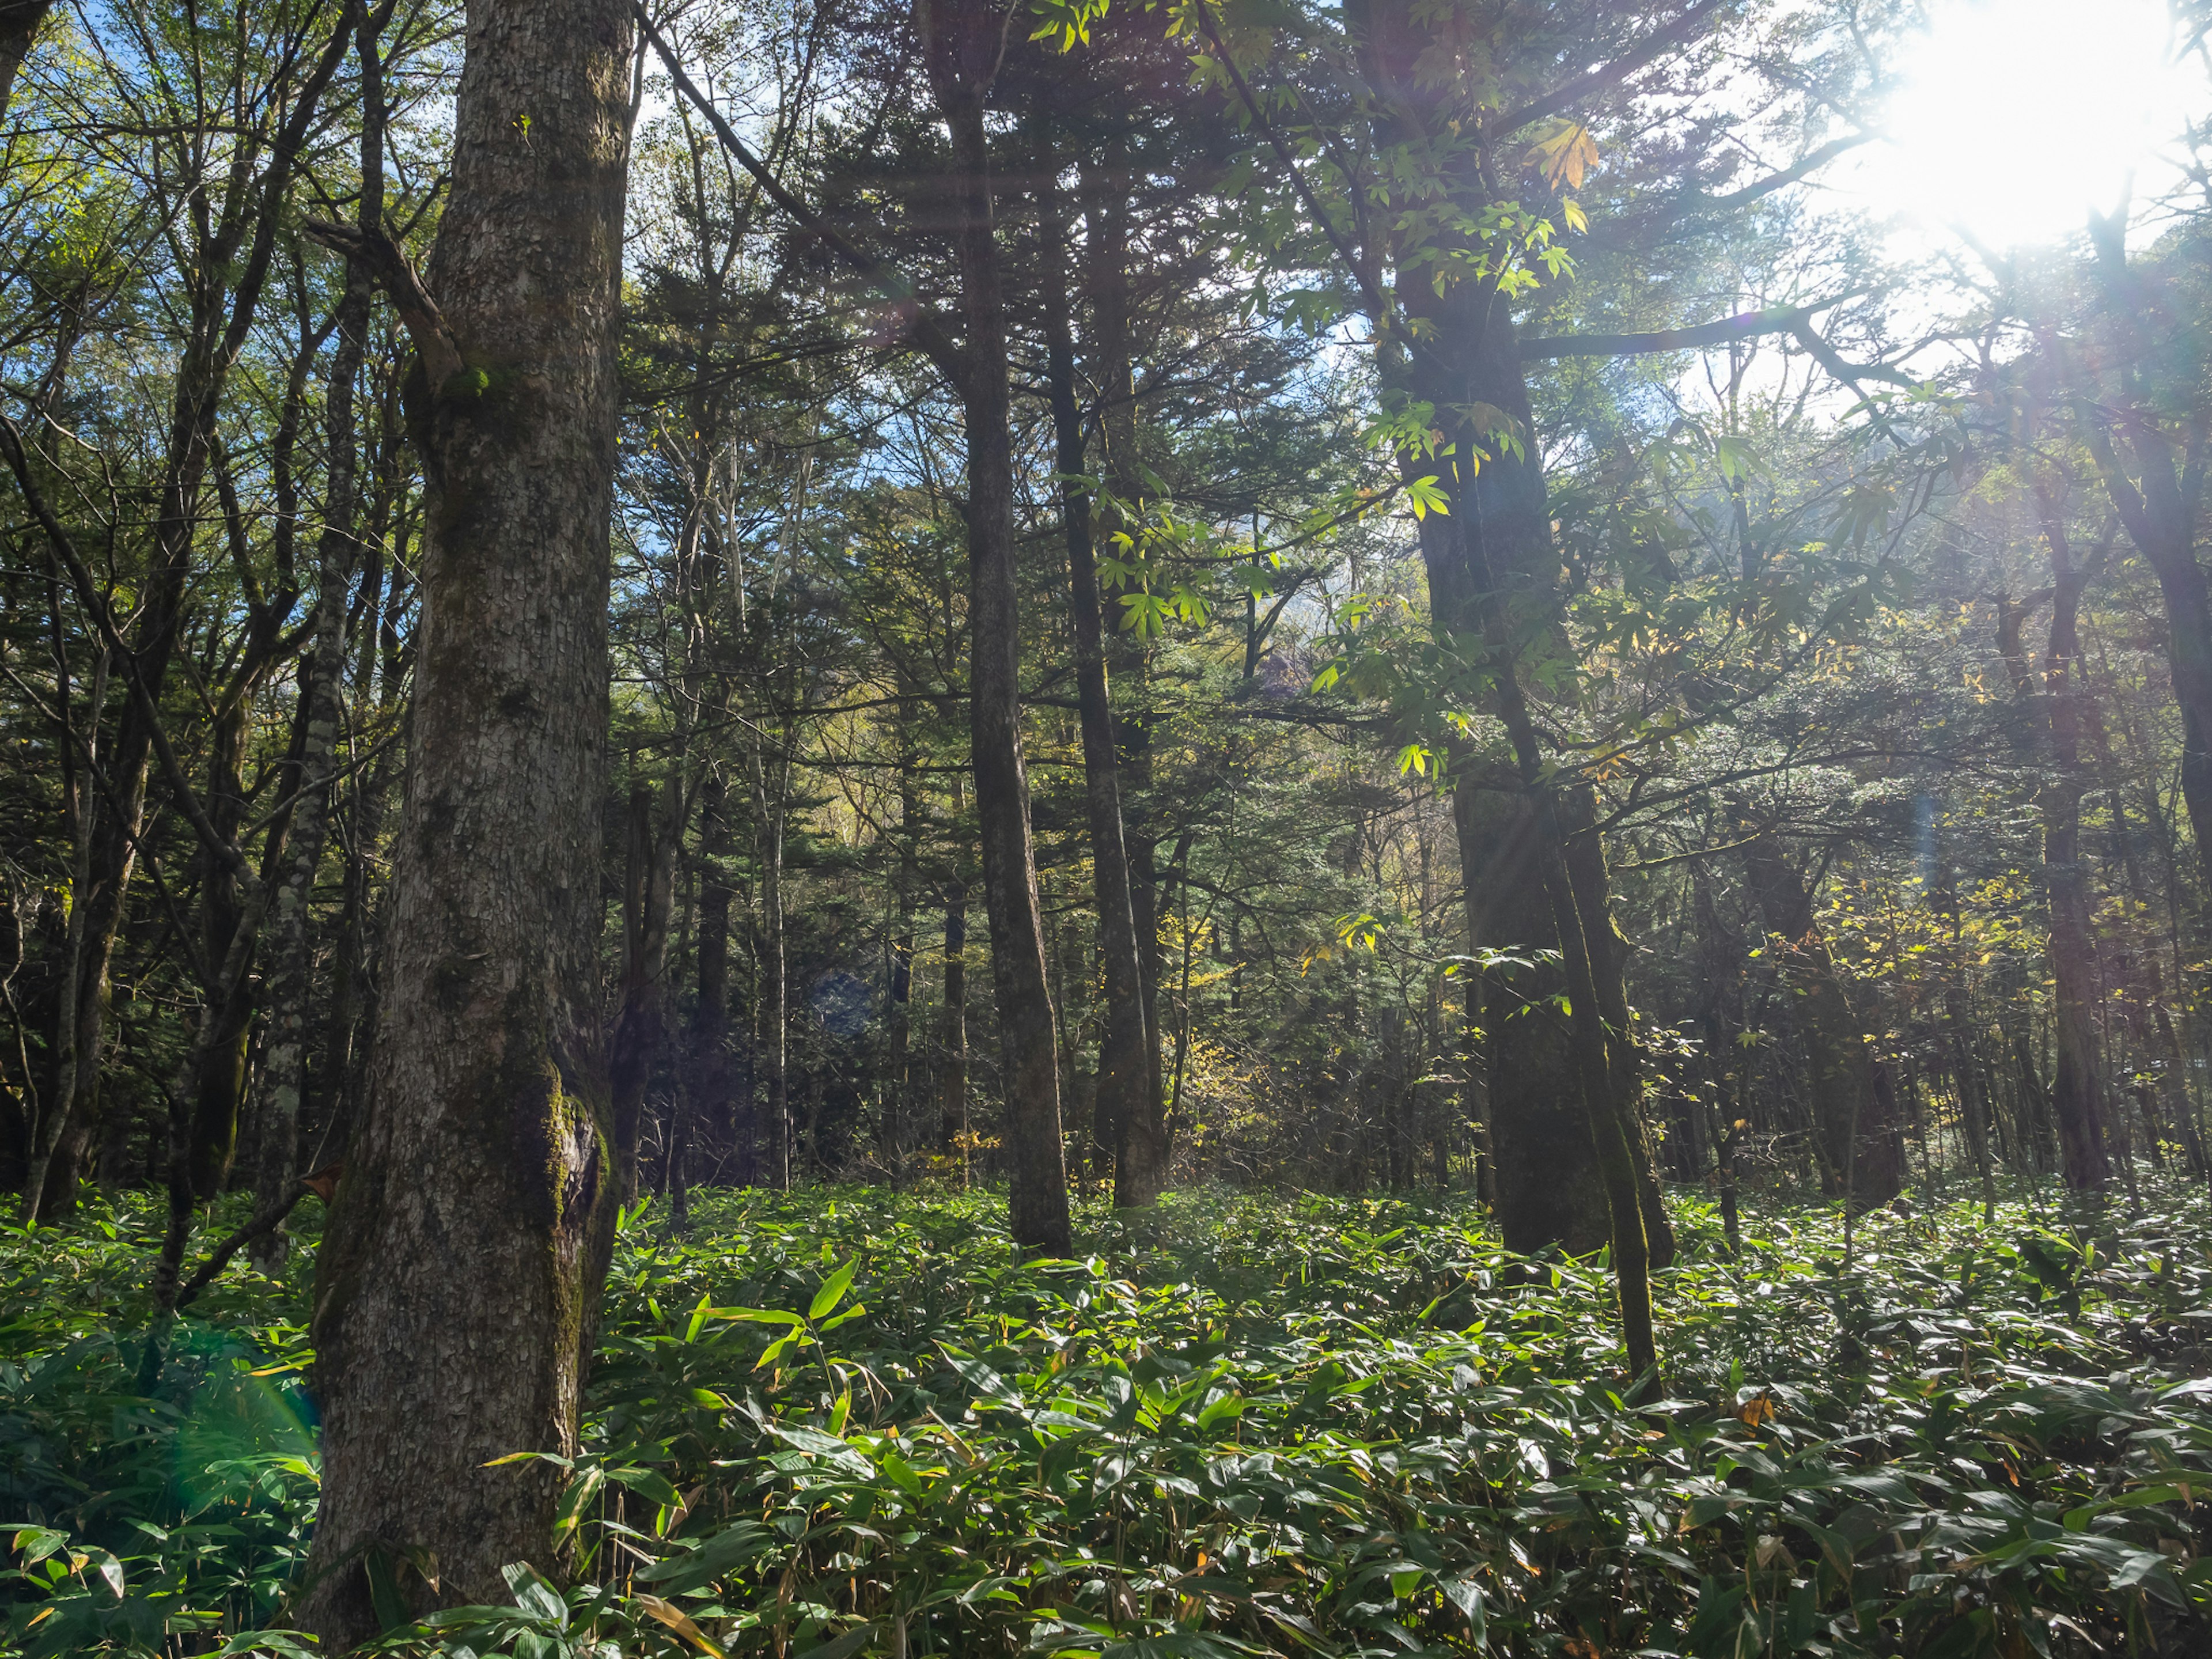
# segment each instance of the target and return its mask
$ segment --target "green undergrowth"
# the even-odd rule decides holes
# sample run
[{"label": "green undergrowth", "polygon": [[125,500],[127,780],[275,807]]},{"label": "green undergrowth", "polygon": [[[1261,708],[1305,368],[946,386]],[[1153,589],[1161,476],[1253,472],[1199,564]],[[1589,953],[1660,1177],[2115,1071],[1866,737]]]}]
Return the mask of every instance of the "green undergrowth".
[{"label": "green undergrowth", "polygon": [[[1511,1258],[1472,1202],[1185,1193],[1136,1223],[1084,1212],[1081,1260],[1021,1263],[1005,1240],[997,1199],[837,1189],[711,1196],[678,1240],[650,1207],[625,1225],[556,1557],[511,1569],[512,1601],[391,1632],[393,1651],[463,1655],[1910,1655],[1923,1659],[2212,1652],[2212,1206],[2174,1189],[2087,1212],[2019,1203],[1863,1218],[1848,1272],[1833,1211],[1750,1216],[1734,1263],[1706,1206],[1681,1204],[1682,1262],[1659,1278],[1664,1397],[1626,1406],[1603,1262]],[[311,1651],[282,1631],[316,1494],[301,1291],[237,1268],[197,1307],[153,1393],[137,1389],[156,1214],[130,1204],[53,1231],[0,1234],[0,1522],[3,1655]]]}]

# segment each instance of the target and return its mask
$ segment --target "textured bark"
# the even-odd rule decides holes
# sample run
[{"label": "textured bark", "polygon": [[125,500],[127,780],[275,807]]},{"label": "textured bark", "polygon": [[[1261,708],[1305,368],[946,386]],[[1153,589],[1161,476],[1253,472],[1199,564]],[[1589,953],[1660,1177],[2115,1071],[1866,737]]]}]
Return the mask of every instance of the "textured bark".
[{"label": "textured bark", "polygon": [[[1562,992],[1562,970],[1540,966],[1496,970],[1483,977],[1480,1024],[1485,1036],[1491,1152],[1497,1172],[1495,1210],[1506,1248],[1527,1253],[1557,1246],[1578,1255],[1601,1248],[1610,1236],[1608,1213],[1571,1057],[1572,1035],[1552,1000]],[[1534,810],[1518,793],[1480,788],[1465,781],[1452,799],[1463,864],[1471,873],[1467,890],[1471,948],[1521,952],[1559,948],[1542,883]]]},{"label": "textured bark", "polygon": [[1155,1202],[1165,1180],[1166,1148],[1145,1005],[1142,969],[1132,896],[1105,646],[1105,624],[1093,542],[1091,494],[1073,480],[1086,473],[1086,447],[1078,394],[1066,266],[1064,217],[1048,162],[1043,167],[1042,235],[1049,392],[1060,473],[1063,538],[1066,553],[1087,818],[1091,844],[1104,1006],[1095,1116],[1114,1161],[1116,1207],[1140,1207]]},{"label": "textured bark", "polygon": [[[617,450],[616,319],[629,112],[629,14],[620,0],[478,0],[469,8],[451,190],[426,284],[461,370],[417,392],[427,499],[410,772],[396,848],[371,1096],[351,1144],[319,1260],[312,1313],[324,1423],[324,1483],[303,1620],[337,1652],[376,1632],[371,1580],[386,1576],[410,1603],[507,1601],[501,1566],[525,1559],[550,1571],[559,1470],[535,1458],[486,1466],[514,1453],[575,1451],[588,1239],[597,1212],[615,1197],[613,1130],[599,1012],[600,806],[605,772],[609,528]],[[413,1565],[435,1563],[434,1590]]]},{"label": "textured bark", "polygon": [[0,5],[0,118],[4,118],[10,103],[15,79],[38,31],[52,7],[52,0],[8,0]]},{"label": "textured bark", "polygon": [[1020,727],[1018,606],[1010,381],[984,106],[1006,33],[1004,16],[975,0],[919,0],[916,12],[932,91],[951,137],[951,168],[945,181],[954,222],[965,338],[961,390],[966,426],[973,762],[986,909],[991,933],[1006,1085],[1005,1135],[1012,1237],[1019,1247],[1048,1254],[1064,1254],[1071,1242],[1057,1058]]},{"label": "textured bark", "polygon": [[[1379,361],[1386,386],[1413,405],[1425,405],[1445,441],[1434,456],[1409,452],[1400,459],[1407,481],[1434,474],[1450,505],[1421,522],[1419,536],[1438,639],[1463,662],[1464,685],[1449,691],[1488,707],[1508,727],[1510,758],[1489,778],[1469,778],[1476,757],[1455,744],[1448,760],[1462,781],[1519,793],[1518,801],[1463,804],[1455,811],[1472,937],[1480,945],[1560,950],[1564,981],[1589,973],[1587,998],[1569,994],[1564,1015],[1538,1006],[1511,1022],[1486,1021],[1493,1038],[1489,1097],[1500,1208],[1526,1249],[1555,1242],[1582,1249],[1622,1231],[1610,1187],[1615,1130],[1626,1137],[1643,1251],[1657,1261],[1671,1258],[1672,1239],[1653,1170],[1604,861],[1591,834],[1586,796],[1549,782],[1529,794],[1534,728],[1522,663],[1568,649],[1559,623],[1559,560],[1527,385],[1507,301],[1490,280],[1438,281],[1437,253],[1481,250],[1414,231],[1413,241],[1366,249],[1362,286],[1380,292],[1376,266],[1387,259],[1398,268],[1395,292],[1417,335],[1410,345],[1397,331],[1384,336]],[[1434,44],[1434,21],[1398,0],[1358,8],[1364,64],[1381,97],[1376,133],[1384,145],[1431,144],[1434,100],[1419,64]],[[1446,180],[1463,211],[1477,216],[1492,198],[1473,151]],[[1602,1050],[1593,1063],[1582,1054],[1585,1000]],[[1616,1097],[1591,1101],[1586,1089],[1601,1074]],[[1419,226],[1432,216],[1408,199],[1406,226]],[[1574,927],[1560,932],[1561,902],[1572,908]],[[1587,1146],[1579,1127],[1597,1126]],[[1528,993],[1552,994],[1534,979]]]}]

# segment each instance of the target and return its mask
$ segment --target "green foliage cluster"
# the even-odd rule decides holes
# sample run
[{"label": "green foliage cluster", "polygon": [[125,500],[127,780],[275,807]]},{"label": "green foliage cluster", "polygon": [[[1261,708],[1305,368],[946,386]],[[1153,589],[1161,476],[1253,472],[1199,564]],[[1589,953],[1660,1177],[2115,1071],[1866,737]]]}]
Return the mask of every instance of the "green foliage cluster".
[{"label": "green foliage cluster", "polygon": [[[1749,1217],[1737,1261],[1705,1206],[1682,1205],[1683,1259],[1662,1287],[1666,1398],[1625,1404],[1601,1263],[1509,1256],[1468,1201],[1188,1194],[1138,1224],[1089,1213],[1084,1260],[1021,1262],[1006,1242],[993,1200],[848,1189],[715,1195],[680,1240],[633,1216],[611,1282],[585,1436],[562,1512],[561,1559],[513,1570],[514,1606],[453,1610],[388,1638],[406,1653],[860,1655],[1605,1654],[2001,1656],[2199,1650],[2212,1624],[2212,1208],[2200,1193],[2147,1192],[2142,1210],[2062,1212],[2027,1201],[1862,1218],[1848,1272],[1832,1213]],[[156,1241],[152,1215],[129,1206],[76,1226],[0,1242],[0,1504],[11,1528],[3,1654],[304,1651],[278,1627],[314,1498],[298,1285],[233,1278],[150,1393],[138,1388],[137,1282]]]}]

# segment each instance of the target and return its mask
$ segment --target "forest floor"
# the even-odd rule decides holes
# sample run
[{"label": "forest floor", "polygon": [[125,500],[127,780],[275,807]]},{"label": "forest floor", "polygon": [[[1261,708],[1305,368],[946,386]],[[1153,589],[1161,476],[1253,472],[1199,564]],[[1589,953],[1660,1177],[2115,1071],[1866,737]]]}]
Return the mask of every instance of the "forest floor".
[{"label": "forest floor", "polygon": [[[1509,1257],[1470,1200],[1185,1193],[1134,1224],[1086,1208],[1080,1261],[1018,1262],[993,1196],[836,1189],[708,1194],[680,1241],[651,1206],[624,1228],[557,1559],[511,1570],[514,1601],[392,1632],[393,1650],[489,1656],[995,1654],[1146,1656],[1492,1654],[1593,1659],[1617,1654],[2002,1656],[2212,1651],[2212,1204],[2156,1183],[2087,1212],[2041,1196],[1862,1219],[1847,1271],[1834,1208],[1747,1213],[1735,1261],[1708,1205],[1680,1201],[1681,1261],[1658,1278],[1665,1397],[1626,1406],[1604,1264]],[[0,1234],[0,1656],[312,1651],[281,1630],[316,1495],[302,1263],[283,1282],[237,1266],[192,1309],[157,1384],[140,1389],[157,1211],[130,1200],[53,1231]]]}]

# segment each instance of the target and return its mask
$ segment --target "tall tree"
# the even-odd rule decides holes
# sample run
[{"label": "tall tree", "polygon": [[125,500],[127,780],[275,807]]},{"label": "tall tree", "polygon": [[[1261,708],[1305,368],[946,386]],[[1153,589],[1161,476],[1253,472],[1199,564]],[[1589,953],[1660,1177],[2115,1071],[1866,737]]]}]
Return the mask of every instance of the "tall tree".
[{"label": "tall tree", "polygon": [[979,0],[918,0],[915,15],[928,81],[951,138],[944,199],[957,255],[964,339],[957,381],[966,419],[973,763],[985,898],[1006,1072],[1012,1227],[1019,1245],[1063,1253],[1071,1243],[1057,1051],[1033,845],[1020,719],[1018,602],[1011,374],[987,109],[1007,38],[1008,19]]},{"label": "tall tree", "polygon": [[413,395],[427,492],[420,653],[370,1097],[348,1155],[319,1264],[313,1311],[325,1422],[323,1495],[305,1618],[334,1651],[380,1628],[376,1587],[396,1585],[408,1605],[502,1598],[501,1566],[550,1558],[558,1472],[527,1454],[574,1452],[596,1236],[610,1221],[618,1175],[599,1003],[600,805],[606,769],[608,559],[617,416],[616,325],[632,95],[630,12],[619,0],[509,0],[471,5],[454,123],[451,191],[424,281],[380,232],[360,237],[410,331],[418,358]]}]

